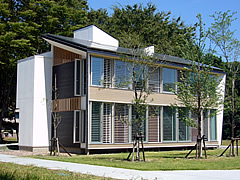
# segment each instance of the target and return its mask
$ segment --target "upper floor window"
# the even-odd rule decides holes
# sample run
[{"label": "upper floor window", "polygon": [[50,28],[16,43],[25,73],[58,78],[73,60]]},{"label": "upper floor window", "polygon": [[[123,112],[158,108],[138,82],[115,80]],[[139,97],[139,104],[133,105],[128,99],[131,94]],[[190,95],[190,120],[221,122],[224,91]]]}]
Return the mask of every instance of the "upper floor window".
[{"label": "upper floor window", "polygon": [[171,92],[171,89],[176,90],[176,87],[175,82],[177,82],[177,70],[173,69],[165,68],[162,69],[163,79],[163,92]]},{"label": "upper floor window", "polygon": [[131,63],[126,62],[122,61],[115,60],[114,63],[114,86],[118,88],[128,88],[128,87],[130,88],[131,81],[132,67]]},{"label": "upper floor window", "polygon": [[112,85],[112,60],[108,59],[101,58],[97,57],[92,57],[91,60],[91,66],[92,78],[91,85],[98,86],[111,87]]},{"label": "upper floor window", "polygon": [[103,58],[93,57],[91,59],[91,68],[92,78],[91,85],[100,86],[102,85],[104,68],[104,60]]}]

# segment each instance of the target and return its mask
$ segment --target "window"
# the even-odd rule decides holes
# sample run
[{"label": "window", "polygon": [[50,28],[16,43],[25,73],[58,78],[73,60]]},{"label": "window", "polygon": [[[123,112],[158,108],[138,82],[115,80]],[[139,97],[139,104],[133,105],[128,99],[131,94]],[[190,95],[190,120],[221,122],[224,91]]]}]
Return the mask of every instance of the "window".
[{"label": "window", "polygon": [[114,142],[117,143],[128,143],[129,141],[129,127],[128,123],[129,119],[129,106],[126,104],[115,104],[115,108],[114,125]]},{"label": "window", "polygon": [[104,60],[103,58],[93,57],[91,59],[91,69],[92,77],[92,81],[91,85],[97,86],[101,86],[102,84],[103,78],[104,64]]},{"label": "window", "polygon": [[101,110],[101,103],[99,102],[92,102],[92,114],[91,121],[92,119],[91,124],[91,142],[101,142],[101,113],[102,115]]},{"label": "window", "polygon": [[160,77],[160,68],[149,68],[149,87],[152,92],[160,92],[160,89],[161,85],[160,87],[161,82]]},{"label": "window", "polygon": [[112,104],[108,103],[94,102],[92,102],[92,108],[91,127],[91,142],[97,142],[108,143],[112,143]]},{"label": "window", "polygon": [[185,108],[179,108],[178,114],[179,118],[179,132],[178,137],[179,135],[179,141],[190,141],[190,134],[189,125],[188,127],[184,121],[185,118],[189,118],[189,111]]},{"label": "window", "polygon": [[210,114],[212,115],[213,113],[214,115],[210,117],[210,140],[217,140],[216,124],[216,115],[214,111],[216,110],[210,110]]},{"label": "window", "polygon": [[112,60],[108,59],[105,59],[96,57],[92,57],[91,66],[92,77],[92,81],[91,85],[96,86],[112,87]]},{"label": "window", "polygon": [[163,92],[171,92],[171,89],[176,90],[176,86],[175,83],[177,80],[177,70],[173,69],[165,68],[162,69],[163,73]]},{"label": "window", "polygon": [[115,60],[114,63],[114,73],[115,77],[114,86],[118,88],[130,88],[131,75],[132,69],[132,65],[129,63],[123,61],[119,61]]},{"label": "window", "polygon": [[81,60],[77,59],[75,61],[75,79],[74,88],[74,92],[75,96],[80,96],[81,94]]},{"label": "window", "polygon": [[163,140],[166,141],[176,141],[176,123],[175,110],[174,110],[170,107],[163,107]]},{"label": "window", "polygon": [[79,143],[80,141],[80,119],[81,115],[80,111],[74,111],[74,131],[73,131],[74,133],[73,138],[73,142],[75,143]]},{"label": "window", "polygon": [[160,135],[161,133],[160,128],[161,130],[160,123],[160,112],[159,107],[155,106],[149,106],[148,121],[148,141],[151,142],[160,142],[161,140]]}]

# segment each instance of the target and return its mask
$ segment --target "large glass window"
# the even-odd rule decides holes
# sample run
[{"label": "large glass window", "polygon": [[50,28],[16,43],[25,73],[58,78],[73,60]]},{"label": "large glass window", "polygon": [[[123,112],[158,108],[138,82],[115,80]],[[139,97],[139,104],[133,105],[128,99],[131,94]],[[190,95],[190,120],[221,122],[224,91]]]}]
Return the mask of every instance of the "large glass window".
[{"label": "large glass window", "polygon": [[93,57],[90,59],[92,60],[91,63],[92,81],[92,85],[98,86],[102,85],[103,78],[104,64],[104,60],[103,58]]},{"label": "large glass window", "polygon": [[187,126],[184,120],[184,119],[189,118],[189,110],[188,112],[187,108],[179,108],[178,114],[179,118],[179,141],[190,141],[190,133],[189,126]]},{"label": "large glass window", "polygon": [[[211,114],[210,121],[210,140],[217,140],[217,136],[216,125],[216,117],[215,110],[211,110],[210,113]],[[212,115],[213,114],[215,115]]]},{"label": "large glass window", "polygon": [[91,126],[91,141],[94,142],[101,142],[101,113],[102,115],[101,110],[101,103],[99,102],[92,102],[92,116],[91,121],[92,119]]},{"label": "large glass window", "polygon": [[171,92],[171,89],[176,90],[176,86],[175,83],[177,80],[177,70],[173,69],[165,68],[162,69],[163,73],[162,71],[163,75],[163,92]]},{"label": "large glass window", "polygon": [[129,106],[126,104],[115,104],[115,108],[114,131],[114,142],[117,143],[128,143],[129,141],[129,124],[128,126],[129,118]]},{"label": "large glass window", "polygon": [[174,110],[170,107],[163,107],[163,140],[166,141],[176,141],[176,121],[175,110]]},{"label": "large glass window", "polygon": [[115,60],[114,63],[114,71],[115,79],[114,86],[118,88],[130,88],[132,67],[133,66],[129,63],[122,61]]}]

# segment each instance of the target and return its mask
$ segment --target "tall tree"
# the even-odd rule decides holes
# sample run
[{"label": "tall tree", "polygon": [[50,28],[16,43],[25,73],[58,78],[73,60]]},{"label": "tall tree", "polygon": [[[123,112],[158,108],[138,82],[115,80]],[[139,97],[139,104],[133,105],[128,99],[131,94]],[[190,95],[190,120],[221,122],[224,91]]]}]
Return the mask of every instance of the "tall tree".
[{"label": "tall tree", "polygon": [[[130,122],[123,122],[132,126],[132,134],[134,142],[134,147],[137,146],[137,151],[136,160],[140,160],[139,147],[139,141],[146,137],[145,124],[146,126],[146,113],[147,107],[150,101],[148,96],[152,93],[152,89],[148,85],[148,81],[151,73],[162,65],[162,61],[153,56],[153,52],[150,52],[147,48],[144,49],[145,46],[141,38],[141,36],[136,33],[128,34],[126,33],[122,38],[122,42],[125,47],[129,48],[126,54],[120,54],[121,60],[128,63],[129,67],[129,77],[123,78],[126,79],[117,85],[122,86],[129,87],[133,92],[133,96],[132,103],[133,113],[131,119],[130,117]],[[134,153],[131,158],[134,160]]]},{"label": "tall tree", "polygon": [[[122,33],[132,34],[130,33],[136,33],[140,35],[143,42],[148,46],[155,45],[155,52],[174,56],[183,57],[186,52],[184,48],[187,42],[190,45],[193,34],[193,28],[185,26],[180,17],[175,19],[170,17],[171,13],[170,12],[158,11],[156,5],[149,3],[145,7],[141,4],[135,4],[132,6],[128,5],[124,6],[120,5],[113,6],[113,11],[112,15],[107,17],[104,10],[92,11],[91,10],[90,15],[98,18],[98,20],[93,21],[106,32],[107,32],[117,39],[121,39],[123,35]],[[120,41],[120,46],[124,46],[124,43]]]},{"label": "tall tree", "polygon": [[16,84],[16,68],[17,60],[30,56],[36,53],[41,53],[49,50],[49,45],[40,36],[45,33],[61,34],[67,36],[72,35],[73,31],[85,25],[87,18],[86,13],[88,9],[87,2],[83,0],[72,0],[68,1],[64,0],[58,1],[44,0],[40,1],[34,0],[0,0],[0,73],[0,127],[1,130],[2,118],[9,116],[10,110],[14,111],[15,106]]},{"label": "tall tree", "polygon": [[[231,137],[234,138],[236,134],[235,135],[236,120],[235,122],[236,114],[236,110],[238,107],[236,108],[236,105],[240,106],[239,105],[239,103],[236,103],[236,94],[237,96],[236,87],[236,81],[240,66],[239,62],[240,52],[240,41],[234,37],[235,30],[231,30],[231,27],[232,23],[237,19],[233,16],[237,13],[235,12],[228,11],[224,12],[215,12],[215,14],[211,15],[214,21],[211,25],[210,30],[210,37],[212,41],[216,44],[217,48],[216,54],[218,54],[223,57],[227,64],[227,72],[230,77],[229,78],[231,83],[229,85],[227,89],[226,87],[226,101],[225,106],[227,109],[231,109]],[[232,148],[232,152],[234,156],[234,148]]]},{"label": "tall tree", "polygon": [[[192,54],[192,61],[189,61],[190,67],[181,72],[181,79],[180,77],[181,82],[176,82],[178,89],[173,91],[177,98],[176,99],[181,103],[172,105],[178,108],[179,111],[183,110],[179,107],[184,107],[197,117],[197,125],[189,115],[186,115],[183,119],[187,124],[192,126],[196,126],[198,130],[197,143],[196,149],[197,153],[199,159],[202,154],[202,149],[201,140],[202,136],[201,131],[201,124],[203,113],[211,109],[215,109],[217,110],[220,106],[222,102],[222,97],[221,92],[218,88],[219,84],[217,77],[211,74],[211,69],[210,65],[204,65],[202,64],[205,57],[205,40],[207,35],[203,29],[203,24],[202,19],[199,13],[197,17],[199,21],[198,26],[199,32],[194,42],[197,50],[197,54]],[[183,112],[180,112],[182,114],[187,114]]]}]

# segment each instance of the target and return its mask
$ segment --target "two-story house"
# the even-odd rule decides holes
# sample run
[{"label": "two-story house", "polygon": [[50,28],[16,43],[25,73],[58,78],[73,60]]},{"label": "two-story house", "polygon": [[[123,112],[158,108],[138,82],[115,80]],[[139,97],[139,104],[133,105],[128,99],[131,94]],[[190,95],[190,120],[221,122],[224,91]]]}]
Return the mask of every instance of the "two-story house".
[{"label": "two-story house", "polygon": [[[49,34],[43,35],[43,39],[47,41],[51,46],[50,52],[20,60],[18,62],[17,97],[17,108],[19,108],[20,133],[19,138],[19,148],[34,151],[40,149],[48,149],[52,132],[51,114],[52,110],[52,88],[55,83],[55,76],[56,74],[57,95],[57,111],[61,117],[61,122],[57,130],[57,135],[61,143],[71,152],[84,153],[105,150],[127,149],[132,147],[132,126],[122,121],[130,121],[135,112],[132,106],[133,94],[132,88],[118,85],[127,78],[131,77],[130,67],[129,62],[121,61],[119,54],[128,52],[128,49],[119,47],[119,41],[95,26],[91,25],[74,32],[74,37],[72,38]],[[146,121],[144,124],[144,144],[145,148],[179,147],[193,146],[196,141],[197,129],[186,126],[183,122],[179,120],[179,114],[170,107],[171,104],[176,102],[175,95],[171,92],[170,88],[176,88],[175,83],[179,78],[179,72],[185,67],[189,65],[189,61],[176,57],[158,54],[153,55],[166,62],[151,74],[147,85],[152,88],[153,92],[149,97],[149,105],[146,110]],[[222,135],[223,113],[223,108],[215,117],[204,117],[202,121],[202,133],[206,135],[208,139],[207,145],[215,146],[220,145]],[[221,81],[220,88],[224,96],[225,82],[226,76],[222,69],[217,68],[213,68],[212,73],[218,76]],[[146,49],[153,54],[154,52],[154,47]],[[153,112],[153,107],[159,109]]]}]

